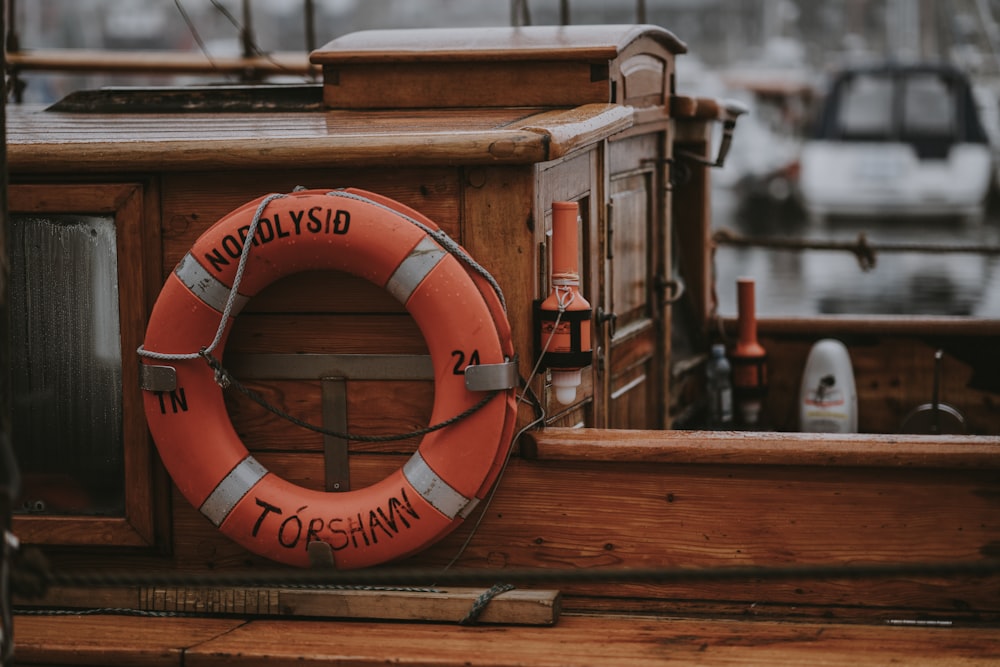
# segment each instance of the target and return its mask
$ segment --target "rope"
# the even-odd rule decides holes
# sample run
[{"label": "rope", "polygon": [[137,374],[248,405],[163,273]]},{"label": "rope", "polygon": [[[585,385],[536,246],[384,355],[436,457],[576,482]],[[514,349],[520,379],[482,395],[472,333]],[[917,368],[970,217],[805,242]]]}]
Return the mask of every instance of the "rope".
[{"label": "rope", "polygon": [[987,255],[1000,255],[1000,246],[957,244],[893,243],[871,243],[864,232],[859,233],[855,241],[814,240],[782,237],[753,238],[742,235],[729,229],[720,229],[713,234],[713,243],[720,245],[728,245],[746,247],[756,247],[786,250],[834,250],[851,252],[857,259],[862,270],[869,271],[875,267],[877,252],[968,253]]},{"label": "rope", "polygon": [[13,610],[17,615],[51,616],[102,615],[116,615],[150,617],[181,617],[200,616],[201,614],[187,612],[165,611],[145,610],[113,607],[76,609],[42,609],[18,607]]},{"label": "rope", "polygon": [[458,622],[461,625],[473,625],[477,623],[480,616],[492,600],[499,595],[517,588],[510,584],[504,584],[498,583],[489,588],[477,597],[466,616]]},{"label": "rope", "polygon": [[207,346],[196,352],[186,353],[163,353],[146,350],[141,344],[136,352],[141,356],[162,361],[174,361],[191,360],[211,354],[220,344],[233,309],[243,277],[251,248],[262,215],[266,207],[271,201],[289,196],[284,194],[271,194],[263,199],[256,210],[246,235],[232,286],[229,291],[215,336]]}]

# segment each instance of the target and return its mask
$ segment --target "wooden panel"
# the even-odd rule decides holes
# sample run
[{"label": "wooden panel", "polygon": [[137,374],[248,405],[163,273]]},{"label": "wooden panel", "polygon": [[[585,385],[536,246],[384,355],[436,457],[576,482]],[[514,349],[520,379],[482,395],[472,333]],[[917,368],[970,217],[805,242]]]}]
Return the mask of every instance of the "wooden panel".
[{"label": "wooden panel", "polygon": [[509,62],[505,63],[458,62],[418,63],[397,61],[390,63],[368,63],[324,67],[324,104],[334,109],[394,108],[399,109],[445,107],[573,106],[590,103],[608,103],[611,97],[607,69],[603,68],[603,78],[594,78],[590,62],[570,63],[558,61]]},{"label": "wooden panel", "polygon": [[[394,31],[368,31],[341,36],[312,54],[312,62],[324,65],[324,101],[333,108],[372,108],[525,106],[530,105],[575,106],[590,102],[634,104],[663,103],[666,74],[674,54],[685,48],[670,32],[651,26],[571,26],[532,26],[513,28],[477,28]],[[619,70],[618,58],[625,51],[626,64]],[[628,87],[632,95],[626,102],[622,89]]]},{"label": "wooden panel", "polygon": [[[653,267],[658,263],[653,184],[654,172],[648,166],[644,170],[613,174],[610,183],[611,214],[606,275],[609,283],[605,288],[608,295],[607,309],[617,317],[609,327],[610,340],[605,372],[609,373],[608,428],[654,428],[662,425],[663,419],[659,409],[661,374],[657,368],[656,322],[654,318],[658,311],[652,302]],[[650,146],[650,137],[613,144],[611,149],[612,161],[616,166],[638,165]]]},{"label": "wooden panel", "polygon": [[[474,525],[471,520],[405,565],[440,568],[462,553],[455,567],[513,568],[702,567],[979,561],[1000,545],[1000,485],[995,469],[911,468],[899,465],[867,467],[769,463],[718,463],[724,456],[716,452],[702,458],[716,463],[693,464],[650,457],[650,461],[512,460],[490,505],[484,509],[485,515],[469,545],[461,550]],[[642,609],[643,600],[734,601],[776,606],[793,605],[802,613],[830,613],[847,618],[857,615],[856,607],[934,611],[941,614],[1000,613],[997,580],[906,577],[860,582],[832,580],[607,585],[578,583],[562,585],[565,609],[574,609],[578,595],[603,601],[604,610]],[[174,507],[176,541],[172,561],[179,567],[224,569],[266,563],[235,545],[179,497]],[[321,455],[260,454],[266,468],[308,488],[323,488]],[[383,478],[406,460],[405,456],[355,454],[351,459],[352,488],[361,488]],[[89,560],[75,557],[74,567],[114,567],[106,558]],[[697,460],[697,446],[691,446],[689,460]]]},{"label": "wooden panel", "polygon": [[624,90],[621,94],[622,103],[638,107],[657,105],[663,106],[667,103],[668,95],[667,87],[669,63],[664,58],[649,54],[638,54],[621,63],[621,70]]},{"label": "wooden panel", "polygon": [[474,167],[465,170],[461,204],[463,244],[469,252],[498,282],[506,299],[514,346],[520,356],[520,369],[525,378],[530,374],[533,358],[529,351],[532,338],[531,305],[539,290],[533,270],[537,261],[535,237],[541,234],[532,209],[535,186],[533,167]]},{"label": "wooden panel", "polygon": [[361,278],[339,271],[308,271],[287,276],[270,285],[249,301],[242,313],[287,313],[316,313],[331,312],[354,313],[405,313],[405,307],[383,289]]},{"label": "wooden panel", "polygon": [[612,178],[610,195],[613,212],[610,246],[611,310],[618,315],[617,326],[624,328],[638,320],[650,318],[650,299],[651,257],[654,248],[652,224],[652,172],[644,172]]},{"label": "wooden panel", "polygon": [[[565,159],[548,163],[539,170],[536,197],[540,209],[547,216],[551,214],[551,201],[576,201],[586,196],[593,196],[595,159],[599,158],[593,150],[574,155]],[[546,230],[551,230],[550,218]]]},{"label": "wooden panel", "polygon": [[652,384],[648,363],[644,363],[616,374],[612,382],[612,387],[609,399],[609,428],[655,428],[659,421],[659,416],[653,407]]},{"label": "wooden panel", "polygon": [[244,353],[272,353],[283,352],[361,354],[367,353],[392,354],[428,354],[427,348],[422,334],[412,319],[407,315],[263,315],[248,314],[237,317],[226,349]]},{"label": "wooden panel", "polygon": [[[992,551],[1000,536],[997,477],[993,471],[798,469],[768,467],[653,465],[647,463],[594,465],[543,461],[533,464],[514,462],[478,534],[463,555],[463,565],[485,567],[552,567],[573,568],[683,566],[698,567],[753,565],[978,561]],[[929,609],[998,611],[997,581],[913,579],[870,580],[863,585],[844,581],[720,582],[715,584],[623,585],[612,588],[600,583],[564,585],[566,595],[615,596],[604,608],[628,608],[624,597],[735,600],[773,604],[837,606],[847,616],[851,606],[888,606]],[[419,562],[446,562],[457,546],[450,538],[421,557]]]},{"label": "wooden panel", "polygon": [[166,270],[171,270],[204,231],[221,217],[249,201],[273,192],[291,192],[295,187],[326,188],[354,187],[371,191],[388,197],[413,208],[433,221],[452,237],[461,243],[458,171],[444,168],[400,169],[369,169],[309,171],[295,170],[175,174],[166,176],[163,183],[164,263]]},{"label": "wooden panel", "polygon": [[[550,398],[549,406],[546,412],[547,417],[546,424],[551,426],[578,429],[594,423],[594,412],[595,408],[593,399],[587,399],[569,407],[559,404],[554,398]],[[586,391],[581,385],[581,392]]]},{"label": "wooden panel", "polygon": [[[653,452],[632,451],[630,460],[615,461],[616,452],[589,460],[512,460],[490,505],[476,510],[486,514],[466,547],[475,521],[468,521],[436,545],[402,563],[418,567],[442,567],[461,554],[455,566],[494,568],[502,581],[502,568],[509,568],[698,567],[974,562],[995,553],[1000,540],[1000,479],[996,474],[996,443],[986,455],[994,466],[955,467],[939,461],[962,456],[956,443],[942,460],[926,445],[927,467],[910,467],[894,458],[892,441],[876,446],[882,458],[872,456],[860,440],[851,449],[798,446],[797,453],[753,459],[756,449],[748,446],[742,458],[704,445],[696,438],[713,434],[690,434],[690,444],[679,456],[665,458]],[[907,577],[857,581],[827,580],[683,582],[666,585],[579,583],[561,585],[565,609],[669,611],[670,602],[756,609],[771,616],[814,615],[851,619],[908,610],[910,614],[947,618],[1000,614],[997,578]],[[111,560],[106,553],[49,553],[52,568],[123,568],[227,569],[270,565],[223,536],[177,493],[173,505],[175,548],[167,560],[125,554]],[[308,488],[323,489],[322,456],[261,453],[258,459],[271,471]],[[352,488],[361,488],[382,479],[406,460],[406,456],[354,454],[351,458]],[[757,439],[735,433],[750,446]],[[823,465],[823,459],[842,461],[840,465]],[[584,447],[578,456],[591,456]]]},{"label": "wooden panel", "polygon": [[[347,428],[350,433],[369,436],[407,433],[428,426],[434,394],[433,382],[374,381],[352,380],[347,382]],[[324,439],[321,434],[295,426],[281,419],[237,391],[231,390],[226,393],[227,407],[238,434],[250,451],[322,452]],[[270,403],[311,424],[322,425],[321,387],[319,381],[273,381],[269,382],[246,382],[247,387],[259,393]],[[379,443],[351,441],[351,451],[413,452],[421,439],[415,438]]]},{"label": "wooden panel", "polygon": [[[846,333],[840,337],[849,347],[858,395],[859,431],[867,433],[898,433],[906,415],[916,407],[931,403],[934,353],[939,348],[946,350],[942,362],[940,400],[957,408],[965,415],[968,434],[1000,435],[1000,401],[990,387],[991,380],[982,371],[990,366],[991,351],[987,342],[959,336],[926,341],[915,337],[886,335],[864,336]],[[765,403],[767,427],[792,432],[798,429],[798,395],[802,369],[815,338],[807,336],[768,334],[760,336],[762,344],[768,352],[769,390]]]}]

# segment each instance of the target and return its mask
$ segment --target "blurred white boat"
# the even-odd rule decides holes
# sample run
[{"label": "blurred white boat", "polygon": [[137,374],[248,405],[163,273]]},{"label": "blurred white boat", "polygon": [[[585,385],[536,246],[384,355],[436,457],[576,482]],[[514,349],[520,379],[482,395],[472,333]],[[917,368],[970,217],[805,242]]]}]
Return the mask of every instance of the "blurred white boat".
[{"label": "blurred white boat", "polygon": [[812,136],[805,142],[801,157],[800,192],[804,206],[814,216],[954,216],[978,219],[984,212],[994,170],[991,148],[967,78],[960,70],[945,65],[885,63],[873,66],[854,66],[841,71],[833,80]]}]

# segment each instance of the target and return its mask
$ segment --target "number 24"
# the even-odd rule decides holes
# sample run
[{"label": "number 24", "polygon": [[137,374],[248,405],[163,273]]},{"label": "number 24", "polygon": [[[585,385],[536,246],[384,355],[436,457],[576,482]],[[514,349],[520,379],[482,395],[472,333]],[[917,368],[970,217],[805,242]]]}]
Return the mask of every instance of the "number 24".
[{"label": "number 24", "polygon": [[477,365],[481,364],[478,350],[476,348],[470,356],[468,364],[465,363],[465,353],[460,350],[452,350],[451,355],[456,358],[456,359],[453,369],[453,374],[458,375],[463,375],[465,367],[472,365]]}]

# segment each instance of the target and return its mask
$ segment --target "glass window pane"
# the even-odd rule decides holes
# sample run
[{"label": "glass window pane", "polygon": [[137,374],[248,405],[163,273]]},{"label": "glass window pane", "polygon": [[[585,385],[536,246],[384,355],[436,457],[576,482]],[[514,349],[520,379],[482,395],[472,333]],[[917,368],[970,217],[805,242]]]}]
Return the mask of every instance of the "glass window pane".
[{"label": "glass window pane", "polygon": [[903,102],[902,129],[905,135],[922,135],[949,136],[954,134],[956,109],[953,96],[947,83],[939,77],[932,75],[907,77],[903,81]]},{"label": "glass window pane", "polygon": [[124,514],[121,361],[115,218],[111,217],[72,215],[11,215],[10,288],[13,408],[12,433],[15,449],[24,478],[21,511],[51,514],[115,515]]},{"label": "glass window pane", "polygon": [[842,134],[846,137],[860,136],[871,137],[888,137],[892,131],[892,93],[893,87],[892,80],[886,76],[870,75],[859,75],[850,80],[844,89],[838,112]]}]

